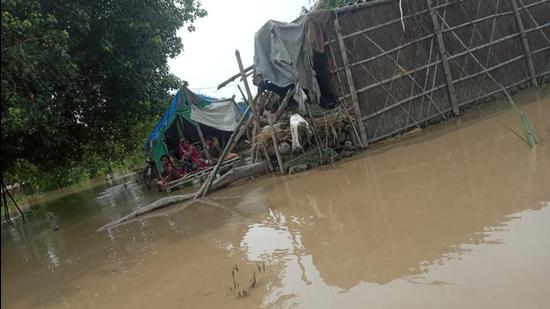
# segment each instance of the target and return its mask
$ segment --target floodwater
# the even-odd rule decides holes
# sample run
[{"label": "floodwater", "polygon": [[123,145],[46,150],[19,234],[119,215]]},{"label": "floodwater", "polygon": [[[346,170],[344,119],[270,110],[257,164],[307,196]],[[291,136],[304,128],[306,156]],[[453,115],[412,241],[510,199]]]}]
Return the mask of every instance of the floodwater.
[{"label": "floodwater", "polygon": [[[549,308],[550,291],[550,90],[523,93],[517,99],[546,143],[531,149],[509,130],[520,130],[518,118],[507,105],[493,105],[475,108],[462,117],[436,125],[418,135],[393,143],[371,147],[367,152],[325,167],[290,176],[267,176],[213,193],[205,200],[172,207],[102,233],[93,232],[99,227],[163,195],[159,193],[148,193],[135,184],[106,189],[101,187],[52,201],[32,210],[27,224],[2,228],[1,278],[2,308],[389,308]],[[233,285],[232,270],[235,264],[239,269],[237,280],[242,288],[247,286],[255,269],[257,282],[245,297],[235,297],[228,289]],[[47,210],[54,212],[62,229],[54,233],[43,216]],[[256,269],[262,262],[266,271]]]}]

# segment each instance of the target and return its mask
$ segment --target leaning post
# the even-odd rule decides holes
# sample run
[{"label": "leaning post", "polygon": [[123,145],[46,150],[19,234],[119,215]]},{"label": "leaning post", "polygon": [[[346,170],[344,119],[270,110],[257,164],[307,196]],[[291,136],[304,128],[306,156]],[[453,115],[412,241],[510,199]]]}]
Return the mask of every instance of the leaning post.
[{"label": "leaning post", "polygon": [[536,74],[533,63],[531,53],[530,47],[527,40],[525,29],[519,10],[516,0],[511,0],[512,5],[517,25],[519,30],[525,56],[529,72],[531,78],[531,82],[533,87],[538,87],[538,83],[536,78]]},{"label": "leaning post", "polygon": [[440,25],[438,19],[434,10],[432,7],[432,0],[426,0],[427,6],[432,20],[433,28],[434,33],[437,39],[438,46],[439,52],[441,58],[442,64],[447,86],[449,98],[451,103],[454,115],[457,116],[460,114],[456,96],[456,91],[453,84],[452,77],[447,55],[447,51],[444,43]]}]

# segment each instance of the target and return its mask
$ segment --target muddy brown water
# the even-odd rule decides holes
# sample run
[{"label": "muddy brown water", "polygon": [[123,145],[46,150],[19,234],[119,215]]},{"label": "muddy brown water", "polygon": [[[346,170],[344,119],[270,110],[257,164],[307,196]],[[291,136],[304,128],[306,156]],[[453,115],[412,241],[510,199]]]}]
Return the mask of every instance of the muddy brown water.
[{"label": "muddy brown water", "polygon": [[[2,228],[1,277],[1,308],[398,308],[548,308],[550,294],[550,89],[524,93],[517,98],[546,143],[530,149],[504,125],[519,132],[518,117],[505,105],[496,104],[475,108],[462,117],[436,125],[418,135],[390,144],[374,146],[364,153],[325,167],[290,176],[267,176],[213,193],[205,200],[172,207],[102,233],[93,232],[100,226],[158,198],[161,194],[147,192],[136,184],[111,188],[100,187],[52,201],[30,211],[28,224]],[[266,270],[257,274],[257,284],[246,297],[235,297],[227,291],[232,284],[232,267],[238,264],[240,285],[245,287],[258,263],[265,263]],[[53,233],[44,217],[46,211],[55,212],[62,230]]]}]

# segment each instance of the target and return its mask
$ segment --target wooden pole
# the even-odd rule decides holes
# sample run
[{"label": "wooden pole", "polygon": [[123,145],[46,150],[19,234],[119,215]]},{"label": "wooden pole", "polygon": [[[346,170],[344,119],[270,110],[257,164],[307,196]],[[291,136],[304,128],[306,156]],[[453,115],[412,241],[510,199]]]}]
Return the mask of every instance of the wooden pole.
[{"label": "wooden pole", "polygon": [[531,82],[533,87],[538,87],[537,79],[536,78],[536,74],[533,63],[531,53],[530,47],[528,43],[524,26],[518,7],[516,0],[511,0],[512,5],[520,35],[526,60],[529,73],[531,78]]},{"label": "wooden pole", "polygon": [[268,115],[268,121],[270,128],[274,149],[279,167],[280,170],[283,175],[284,171],[282,158],[279,152],[277,138],[276,139],[276,134],[272,118],[272,114]]},{"label": "wooden pole", "polygon": [[249,103],[251,106],[253,103],[252,96],[248,83],[246,76],[246,72],[243,66],[242,61],[240,56],[240,52],[237,50],[236,49],[235,53],[237,60],[240,72],[246,92]]},{"label": "wooden pole", "polygon": [[[246,76],[246,73],[241,60],[240,53],[237,49],[235,53],[241,75],[249,104],[252,109],[254,121],[253,138],[254,138],[261,127],[259,120],[260,114],[259,116],[259,111],[256,110],[254,102]],[[269,159],[268,153],[266,148],[263,145],[262,148],[266,161],[270,160]],[[253,162],[255,161],[255,157],[252,153],[253,158]],[[268,162],[269,166],[272,163]]]},{"label": "wooden pole", "polygon": [[202,130],[199,123],[198,122],[196,128],[204,150],[205,155],[208,161],[211,162],[211,159],[208,146],[206,143]]},{"label": "wooden pole", "polygon": [[277,122],[287,107],[288,106],[288,102],[295,92],[295,88],[291,88],[287,93],[281,104],[277,110],[274,116],[274,122]]},{"label": "wooden pole", "polygon": [[[340,76],[339,72],[334,73],[338,79],[338,83],[340,90],[341,95],[342,93],[342,99],[338,98],[339,102],[341,100],[342,109],[344,113],[349,120],[353,131],[352,134],[352,138],[355,145],[360,147],[361,143],[360,141],[360,137],[358,131],[350,114],[349,113],[348,106],[346,106],[344,96],[345,96],[344,91],[342,80]],[[335,68],[337,67],[336,58],[334,51],[332,47],[332,44],[328,44],[333,64]]]},{"label": "wooden pole", "polygon": [[436,36],[437,40],[437,44],[439,49],[439,53],[441,58],[443,69],[446,81],[449,98],[452,106],[454,115],[459,116],[460,112],[457,101],[456,95],[456,91],[453,84],[451,72],[450,67],[448,61],[446,48],[444,43],[440,25],[434,10],[432,7],[432,0],[426,0],[426,1],[432,21],[433,26],[433,30]]},{"label": "wooden pole", "polygon": [[[217,90],[221,89],[222,88],[233,81],[239,77],[242,77],[241,73],[239,72],[223,82],[218,85]],[[250,71],[253,69],[253,65],[250,66],[244,69],[246,73],[247,77],[248,76],[254,71]]]},{"label": "wooden pole", "polygon": [[350,89],[350,93],[352,100],[355,116],[359,129],[361,141],[361,149],[368,145],[366,131],[364,124],[362,120],[361,111],[359,105],[358,98],[353,79],[353,76],[351,71],[349,59],[348,60],[346,49],[342,35],[337,13],[335,13],[334,24],[339,45],[342,59],[345,69],[348,85]]},{"label": "wooden pole", "polygon": [[236,128],[231,135],[229,140],[223,150],[214,169],[208,177],[205,183],[201,189],[204,187],[204,191],[202,192],[199,191],[197,195],[198,196],[202,195],[204,197],[207,193],[211,186],[216,174],[223,163],[227,155],[233,148],[236,141],[236,137],[242,135],[241,127],[242,127],[246,119],[246,115],[251,107],[249,106],[240,120]]}]

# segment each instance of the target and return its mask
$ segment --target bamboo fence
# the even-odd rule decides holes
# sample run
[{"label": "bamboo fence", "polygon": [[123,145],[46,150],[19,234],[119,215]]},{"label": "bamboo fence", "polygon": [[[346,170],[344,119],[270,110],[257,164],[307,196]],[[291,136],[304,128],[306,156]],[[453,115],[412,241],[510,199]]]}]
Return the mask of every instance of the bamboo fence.
[{"label": "bamboo fence", "polygon": [[504,94],[503,89],[512,92],[531,86],[537,86],[550,75],[550,0],[414,0],[402,1],[403,15],[400,14],[399,0],[375,0],[332,10],[332,22],[327,25],[325,46],[331,61],[332,86],[340,101],[354,112],[362,141],[365,145],[414,127],[419,127],[459,114],[470,104],[492,100]]}]

